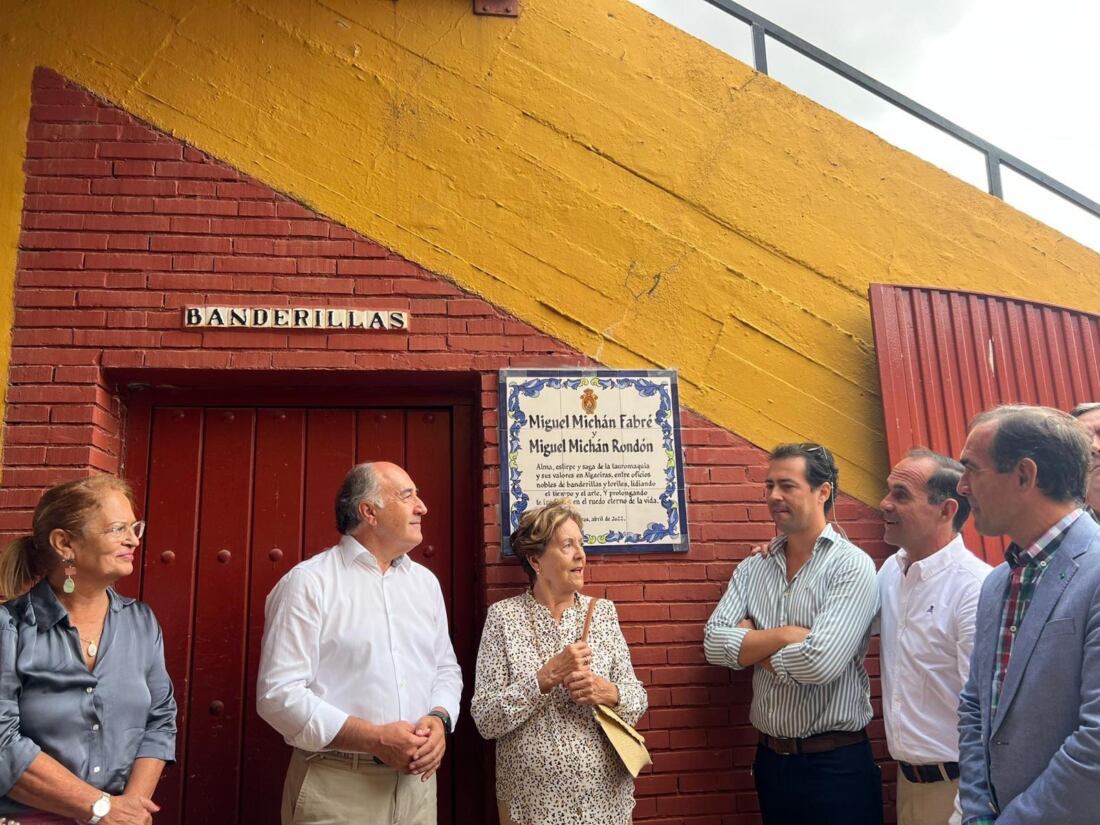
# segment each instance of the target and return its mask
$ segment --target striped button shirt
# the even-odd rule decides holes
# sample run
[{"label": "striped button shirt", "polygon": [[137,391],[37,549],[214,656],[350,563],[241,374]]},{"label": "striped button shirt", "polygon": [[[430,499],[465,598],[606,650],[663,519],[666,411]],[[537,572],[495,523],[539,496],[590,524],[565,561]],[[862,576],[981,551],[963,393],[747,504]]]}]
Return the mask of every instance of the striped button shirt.
[{"label": "striped button shirt", "polygon": [[1025,550],[1014,543],[1005,551],[1005,558],[1012,570],[1004,599],[1001,624],[996,651],[991,710],[995,713],[1008,668],[1015,638],[1029,606],[1036,588],[1048,564],[1048,560],[1058,549],[1067,531],[1084,512],[1077,508],[1057,522]]},{"label": "striped button shirt", "polygon": [[855,731],[864,728],[872,717],[868,676],[863,664],[869,643],[871,623],[879,607],[875,567],[868,555],[827,525],[816,541],[810,558],[788,583],[784,536],[775,540],[770,556],[752,556],[738,565],[727,590],[706,625],[704,644],[707,662],[737,670],[741,644],[748,631],[735,626],[747,617],[761,630],[788,625],[798,625],[812,630],[804,641],[781,648],[770,660],[775,674],[761,667],[755,667],[750,721],[756,729],[774,737],[801,738],[828,731]]}]

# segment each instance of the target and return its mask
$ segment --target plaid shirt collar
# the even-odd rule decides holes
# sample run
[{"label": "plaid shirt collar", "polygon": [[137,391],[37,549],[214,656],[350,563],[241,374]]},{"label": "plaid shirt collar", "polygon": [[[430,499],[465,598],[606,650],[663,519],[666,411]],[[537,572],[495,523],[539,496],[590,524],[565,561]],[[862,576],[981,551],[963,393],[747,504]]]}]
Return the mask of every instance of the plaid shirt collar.
[{"label": "plaid shirt collar", "polygon": [[1012,568],[1018,568],[1022,566],[1033,566],[1047,560],[1058,548],[1061,542],[1055,540],[1060,538],[1076,521],[1085,511],[1078,507],[1053,525],[1033,543],[1025,549],[1021,549],[1016,543],[1011,543],[1005,552],[1005,559]]}]

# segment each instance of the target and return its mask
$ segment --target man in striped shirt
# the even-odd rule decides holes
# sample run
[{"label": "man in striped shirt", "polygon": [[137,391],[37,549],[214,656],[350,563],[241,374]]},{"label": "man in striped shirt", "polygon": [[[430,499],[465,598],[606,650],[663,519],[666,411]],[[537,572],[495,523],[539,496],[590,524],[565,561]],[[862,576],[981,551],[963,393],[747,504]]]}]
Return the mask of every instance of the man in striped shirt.
[{"label": "man in striped shirt", "polygon": [[1090,460],[1088,437],[1071,416],[1050,408],[1003,406],[978,416],[972,423],[962,455],[964,470],[958,490],[970,500],[976,526],[982,534],[1012,538],[1005,561],[985,579],[979,600],[971,671],[959,703],[960,797],[964,825],[1096,824],[1100,783],[1100,527],[1082,509]]},{"label": "man in striped shirt", "polygon": [[771,452],[765,491],[769,510],[779,532],[768,555],[755,555],[741,562],[705,630],[705,652],[708,662],[736,670],[755,665],[750,721],[760,734],[753,773],[765,825],[797,825],[829,821],[846,825],[879,825],[882,821],[881,775],[872,754],[865,728],[872,716],[868,676],[863,664],[879,599],[873,560],[826,522],[837,494],[838,471],[829,451],[817,444],[784,444]]}]

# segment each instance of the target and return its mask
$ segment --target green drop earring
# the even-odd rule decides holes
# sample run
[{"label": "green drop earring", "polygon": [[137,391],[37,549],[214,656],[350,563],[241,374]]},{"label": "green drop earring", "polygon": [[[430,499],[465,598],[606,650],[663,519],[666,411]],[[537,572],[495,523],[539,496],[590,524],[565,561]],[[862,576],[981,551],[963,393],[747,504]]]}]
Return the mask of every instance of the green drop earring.
[{"label": "green drop earring", "polygon": [[75,590],[75,582],[73,577],[73,573],[75,569],[75,557],[71,557],[62,561],[67,569],[67,574],[63,584],[63,591],[67,594],[72,594]]}]

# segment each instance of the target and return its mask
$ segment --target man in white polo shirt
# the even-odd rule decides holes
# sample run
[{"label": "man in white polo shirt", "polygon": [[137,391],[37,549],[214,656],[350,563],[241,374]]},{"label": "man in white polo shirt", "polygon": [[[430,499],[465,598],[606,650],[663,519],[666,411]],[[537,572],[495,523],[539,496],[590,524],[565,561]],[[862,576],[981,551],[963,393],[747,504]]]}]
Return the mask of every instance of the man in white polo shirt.
[{"label": "man in white polo shirt", "polygon": [[400,823],[404,825],[436,825],[435,777],[458,712],[462,680],[448,632],[447,611],[436,576],[407,556],[422,540],[421,521],[428,511],[405,470],[386,461],[357,465],[348,473],[336,499],[336,522],[342,537],[338,544],[301,563],[284,576],[268,598],[257,694],[258,713],[295,748],[284,783],[282,825],[349,825],[363,823]]},{"label": "man in white polo shirt", "polygon": [[974,642],[975,617],[982,582],[991,568],[967,550],[959,533],[970,512],[969,502],[956,491],[963,467],[951,458],[919,448],[895,465],[888,478],[888,493],[881,503],[885,525],[884,540],[900,549],[883,564],[878,575],[881,606],[881,661],[884,719],[890,756],[898,761],[897,812],[899,825],[942,825],[959,821],[954,809],[958,785],[958,697],[967,679]]}]

